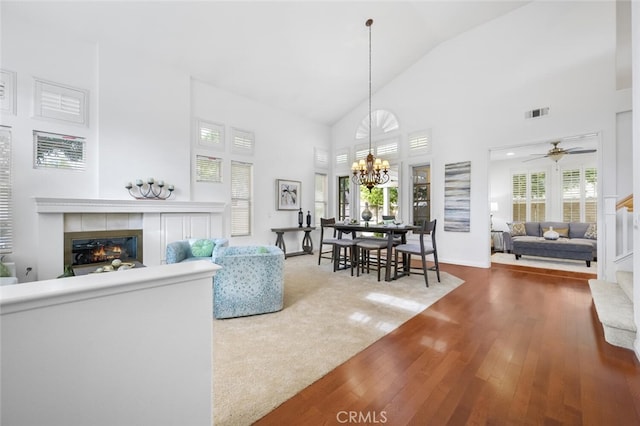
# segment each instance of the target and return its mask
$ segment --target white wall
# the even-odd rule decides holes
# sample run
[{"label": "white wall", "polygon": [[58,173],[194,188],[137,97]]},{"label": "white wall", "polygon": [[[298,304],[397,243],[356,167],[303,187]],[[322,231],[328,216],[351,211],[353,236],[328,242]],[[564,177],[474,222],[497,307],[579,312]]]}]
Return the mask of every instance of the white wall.
[{"label": "white wall", "polygon": [[[596,132],[602,132],[601,162],[614,165],[616,151],[606,148],[615,146],[615,3],[569,2],[534,2],[442,44],[373,96],[373,108],[385,108],[397,114],[404,135],[414,131],[430,128],[433,136],[432,175],[432,216],[442,221],[444,217],[443,185],[445,164],[471,160],[471,233],[439,232],[439,249],[441,261],[485,267],[489,265],[489,230],[488,149],[542,141],[564,136]],[[358,123],[367,112],[364,104],[333,126],[333,137],[337,148],[351,144]],[[524,120],[525,110],[550,106],[550,115],[540,120]],[[601,191],[608,194],[615,190],[615,175],[601,174]],[[409,166],[421,160],[404,157],[403,186],[408,193]],[[403,218],[409,221],[407,204]]]},{"label": "white wall", "polygon": [[[223,154],[225,179],[223,184],[196,184],[192,182],[191,163],[192,117],[196,116],[225,124],[229,138],[231,126],[254,132],[256,137],[256,152],[252,158],[236,158],[254,163],[253,233],[251,237],[232,239],[230,244],[275,243],[275,236],[269,228],[297,225],[296,213],[277,211],[275,203],[275,179],[280,178],[302,181],[302,208],[313,211],[314,191],[314,146],[330,149],[329,128],[192,80],[188,74],[164,63],[161,59],[131,53],[109,44],[97,45],[53,35],[52,31],[31,25],[21,17],[3,14],[1,31],[2,47],[2,68],[18,72],[18,110],[15,116],[3,116],[0,124],[11,126],[13,138],[14,214],[14,251],[6,260],[15,261],[19,282],[37,280],[36,258],[45,254],[37,251],[38,231],[34,197],[131,199],[124,186],[127,182],[152,177],[175,185],[176,201],[219,201],[229,204],[229,164],[232,157],[228,152]],[[33,76],[88,90],[90,113],[89,126],[66,125],[32,118]],[[83,172],[73,172],[33,169],[32,133],[34,129],[87,137],[87,169]],[[303,236],[293,236],[287,246],[294,250]],[[25,276],[27,266],[34,269]]]},{"label": "white wall", "polygon": [[[330,150],[330,135],[329,128],[272,108],[233,94],[197,80],[192,80],[191,87],[192,116],[225,126],[226,143],[224,152],[199,148],[199,152],[223,158],[223,183],[196,183],[193,188],[194,198],[230,202],[230,164],[232,160],[253,163],[254,202],[253,235],[249,237],[235,238],[231,240],[231,244],[245,244],[250,243],[275,244],[275,234],[269,230],[274,227],[297,226],[297,211],[278,211],[276,206],[275,185],[276,178],[301,181],[301,206],[304,211],[314,211],[314,146]],[[255,151],[253,156],[232,154],[230,140],[232,128],[253,132],[255,137]],[[286,234],[287,251],[298,251],[303,234]],[[230,221],[227,221],[227,235],[230,235]]]}]

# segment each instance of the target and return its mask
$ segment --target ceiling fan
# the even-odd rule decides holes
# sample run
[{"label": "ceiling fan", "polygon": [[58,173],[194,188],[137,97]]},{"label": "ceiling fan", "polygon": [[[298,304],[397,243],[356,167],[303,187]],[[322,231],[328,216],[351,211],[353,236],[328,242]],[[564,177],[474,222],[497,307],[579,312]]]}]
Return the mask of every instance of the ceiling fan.
[{"label": "ceiling fan", "polygon": [[531,154],[536,156],[535,157],[523,161],[525,162],[547,157],[557,163],[564,155],[573,154],[581,154],[592,153],[598,151],[595,149],[585,149],[581,147],[577,147],[566,149],[559,147],[558,146],[561,141],[550,142],[554,147],[545,154]]}]

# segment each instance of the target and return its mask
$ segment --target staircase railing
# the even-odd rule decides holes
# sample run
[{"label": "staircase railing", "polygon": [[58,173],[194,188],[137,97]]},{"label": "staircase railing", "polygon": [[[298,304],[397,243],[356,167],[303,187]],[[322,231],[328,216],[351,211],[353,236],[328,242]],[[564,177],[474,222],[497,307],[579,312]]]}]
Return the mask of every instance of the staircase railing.
[{"label": "staircase railing", "polygon": [[620,259],[629,255],[633,252],[632,224],[633,200],[633,194],[630,195],[619,200],[616,204],[616,237],[617,242],[616,247],[616,257]]}]

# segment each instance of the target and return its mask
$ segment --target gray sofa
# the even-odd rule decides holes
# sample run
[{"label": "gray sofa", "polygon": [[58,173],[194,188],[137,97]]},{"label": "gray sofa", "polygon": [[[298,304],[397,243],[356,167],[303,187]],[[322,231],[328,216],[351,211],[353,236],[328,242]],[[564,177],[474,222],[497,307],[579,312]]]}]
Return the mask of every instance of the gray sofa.
[{"label": "gray sofa", "polygon": [[[517,259],[524,255],[548,257],[565,259],[584,260],[589,268],[591,260],[597,260],[597,237],[595,231],[595,224],[579,222],[524,222],[524,229],[527,235],[519,235],[518,228],[522,229],[522,225],[510,224],[511,231],[503,234],[505,251],[513,253]],[[561,235],[557,240],[548,240],[543,237],[544,232],[551,228]]]}]

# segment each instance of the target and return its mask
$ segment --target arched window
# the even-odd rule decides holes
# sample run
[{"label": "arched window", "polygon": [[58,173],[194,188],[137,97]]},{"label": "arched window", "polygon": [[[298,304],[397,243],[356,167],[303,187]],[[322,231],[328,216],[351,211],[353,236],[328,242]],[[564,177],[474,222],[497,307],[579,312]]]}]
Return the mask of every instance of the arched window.
[{"label": "arched window", "polygon": [[[399,129],[399,124],[395,115],[389,111],[381,109],[372,111],[371,115],[372,137],[374,139],[378,136],[386,134],[395,131]],[[369,117],[367,114],[363,119],[357,129],[355,136],[356,140],[368,138],[369,124]]]}]

